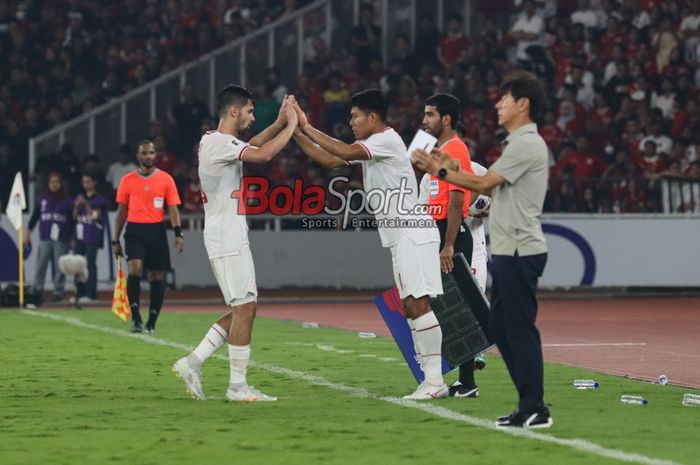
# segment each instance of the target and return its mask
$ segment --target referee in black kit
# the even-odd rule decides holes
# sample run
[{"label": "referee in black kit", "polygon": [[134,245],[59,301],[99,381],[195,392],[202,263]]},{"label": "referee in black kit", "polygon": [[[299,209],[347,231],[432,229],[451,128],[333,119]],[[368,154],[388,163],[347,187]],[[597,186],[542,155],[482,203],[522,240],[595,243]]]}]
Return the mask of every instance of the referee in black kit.
[{"label": "referee in black kit", "polygon": [[115,239],[112,243],[112,250],[118,260],[123,254],[120,238],[125,222],[128,222],[124,236],[126,248],[128,272],[127,292],[132,314],[132,332],[139,333],[143,331],[140,310],[140,282],[144,267],[148,270],[148,278],[150,285],[150,298],[149,317],[145,329],[146,333],[153,333],[164,299],[165,286],[164,275],[171,267],[164,217],[164,210],[167,205],[171,225],[175,233],[175,248],[179,254],[183,251],[184,243],[179,213],[177,206],[181,203],[173,178],[167,173],[155,167],[156,154],[153,142],[145,139],[139,145],[137,156],[139,168],[123,177],[119,185],[116,198],[118,205],[115,222]]},{"label": "referee in black kit", "polygon": [[418,166],[448,182],[482,193],[491,193],[490,236],[493,268],[492,273],[493,280],[490,321],[490,331],[501,353],[519,395],[519,405],[512,414],[498,418],[495,425],[502,427],[546,428],[553,424],[550,413],[544,402],[543,360],[540,335],[535,323],[537,311],[536,291],[538,278],[543,274],[547,256],[547,249],[540,221],[547,185],[548,169],[548,153],[546,144],[539,134],[535,122],[544,105],[544,94],[540,83],[532,73],[518,72],[507,79],[501,87],[502,96],[497,105],[499,123],[509,134],[505,141],[502,155],[489,169],[485,176],[474,176],[460,170],[445,152],[437,151],[438,158],[419,149],[411,155]]}]

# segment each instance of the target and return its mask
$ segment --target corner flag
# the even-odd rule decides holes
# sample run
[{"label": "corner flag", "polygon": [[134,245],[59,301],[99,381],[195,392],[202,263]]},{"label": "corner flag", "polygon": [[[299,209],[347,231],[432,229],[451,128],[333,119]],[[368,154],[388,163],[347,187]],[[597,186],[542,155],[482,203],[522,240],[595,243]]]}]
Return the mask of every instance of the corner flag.
[{"label": "corner flag", "polygon": [[19,269],[19,303],[20,307],[24,307],[24,257],[23,250],[24,244],[22,222],[22,212],[26,207],[26,199],[21,172],[18,172],[15,177],[10,194],[6,211],[6,215],[13,226],[18,232]]},{"label": "corner flag", "polygon": [[[19,230],[22,226],[22,212],[26,207],[26,200],[23,183],[21,172],[18,172],[15,177],[12,187],[6,211],[6,215],[16,230]],[[20,251],[21,249],[21,243],[20,245]]]}]

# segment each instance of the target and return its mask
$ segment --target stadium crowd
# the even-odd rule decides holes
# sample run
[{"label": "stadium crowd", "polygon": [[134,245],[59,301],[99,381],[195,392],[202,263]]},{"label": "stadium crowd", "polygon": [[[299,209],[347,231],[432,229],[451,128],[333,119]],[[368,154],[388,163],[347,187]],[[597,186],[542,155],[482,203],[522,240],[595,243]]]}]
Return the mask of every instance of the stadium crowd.
[{"label": "stadium crowd", "polygon": [[[305,67],[294,83],[281,83],[279,70],[269,69],[264,82],[252,87],[256,97],[256,130],[274,121],[284,93],[294,93],[314,123],[341,140],[350,141],[347,101],[355,91],[378,87],[390,98],[389,123],[409,142],[421,122],[425,99],[436,92],[455,94],[463,102],[463,134],[474,160],[488,167],[499,155],[504,134],[498,129],[494,107],[502,78],[518,67],[538,73],[547,89],[549,105],[538,126],[550,149],[551,175],[545,210],[553,212],[660,212],[659,177],[672,176],[700,180],[700,1],[640,0],[523,1],[473,1],[472,35],[466,36],[463,17],[453,14],[439,31],[434,16],[420,16],[413,47],[407,35],[390,36],[388,66],[383,66],[380,28],[371,4],[363,4],[349,43],[331,50],[320,35],[307,43]],[[303,2],[259,1],[149,0],[145,7],[134,0],[115,3],[23,1],[16,11],[9,11],[10,2],[0,1],[0,65],[9,70],[0,80],[0,174],[8,177],[25,156],[28,138],[197,57],[202,53],[290,11]],[[196,164],[196,144],[202,132],[216,128],[216,119],[191,84],[182,89],[182,101],[171,109],[168,120],[152,122],[142,135],[155,141],[159,166],[176,177],[186,212],[200,210]],[[110,195],[124,172],[133,169],[135,147],[121,146],[117,155],[75,153],[83,148],[65,146],[36,165],[39,176],[58,169],[77,192],[81,171],[95,172],[101,190]],[[328,174],[306,159],[293,143],[270,165],[251,168],[250,174],[265,175],[276,184],[289,184],[300,177],[307,183],[326,185],[329,175],[345,174],[360,184],[359,168],[347,168]],[[677,211],[698,211],[700,207],[692,196],[674,206]],[[118,159],[108,167],[105,159]]]}]

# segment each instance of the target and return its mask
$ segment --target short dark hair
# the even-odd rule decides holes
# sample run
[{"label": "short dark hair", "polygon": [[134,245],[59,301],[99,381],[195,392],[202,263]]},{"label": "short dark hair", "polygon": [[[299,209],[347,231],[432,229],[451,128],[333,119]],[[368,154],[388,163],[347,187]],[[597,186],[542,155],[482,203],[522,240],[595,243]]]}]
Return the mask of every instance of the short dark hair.
[{"label": "short dark hair", "polygon": [[225,87],[218,93],[216,101],[216,109],[217,113],[220,117],[224,116],[227,110],[233,105],[239,107],[245,106],[249,102],[253,100],[252,94],[246,89],[240,86],[234,84],[230,84]]},{"label": "short dark hair", "polygon": [[500,90],[504,94],[510,93],[516,101],[522,98],[529,98],[529,116],[532,121],[536,121],[539,117],[545,105],[545,98],[543,89],[541,83],[535,75],[529,72],[523,71],[518,71],[509,76],[503,83]]},{"label": "short dark hair", "polygon": [[428,98],[425,103],[426,106],[434,106],[441,117],[448,115],[451,117],[451,126],[453,130],[458,126],[460,111],[460,102],[453,94],[441,93],[440,94],[436,94]]},{"label": "short dark hair", "polygon": [[153,141],[150,139],[142,139],[138,144],[139,151],[142,146],[148,144],[153,144]]},{"label": "short dark hair", "polygon": [[369,89],[368,90],[362,91],[355,94],[350,98],[350,107],[356,107],[361,110],[368,113],[373,112],[377,114],[383,122],[386,120],[388,106],[388,102],[379,89]]},{"label": "short dark hair", "polygon": [[91,171],[83,171],[81,175],[83,177],[88,177],[94,181],[96,183],[98,183],[98,178],[97,174]]}]

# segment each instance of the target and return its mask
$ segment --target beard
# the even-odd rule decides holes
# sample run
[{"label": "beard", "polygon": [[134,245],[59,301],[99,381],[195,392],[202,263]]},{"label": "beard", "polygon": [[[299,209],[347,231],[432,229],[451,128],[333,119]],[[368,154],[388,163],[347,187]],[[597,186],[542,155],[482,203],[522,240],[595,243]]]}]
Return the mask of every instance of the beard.
[{"label": "beard", "polygon": [[433,127],[426,125],[424,125],[424,130],[433,136],[437,138],[439,135],[441,131],[439,126]]}]

